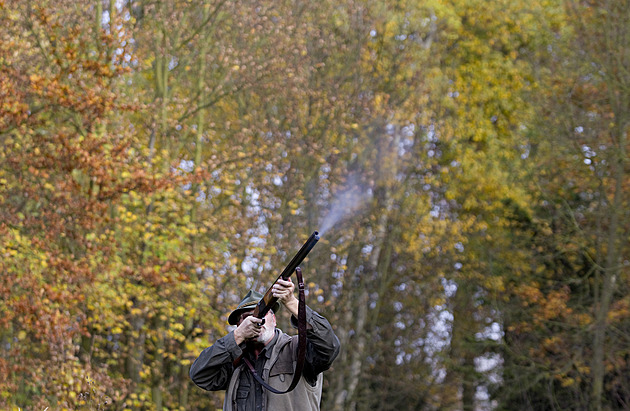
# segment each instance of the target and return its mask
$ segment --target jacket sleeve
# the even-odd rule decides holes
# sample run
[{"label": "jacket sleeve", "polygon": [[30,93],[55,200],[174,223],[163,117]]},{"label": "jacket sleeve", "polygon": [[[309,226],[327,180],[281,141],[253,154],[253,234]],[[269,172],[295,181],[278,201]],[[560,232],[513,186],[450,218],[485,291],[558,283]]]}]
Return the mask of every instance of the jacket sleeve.
[{"label": "jacket sleeve", "polygon": [[[340,342],[328,320],[307,306],[306,307],[307,337],[307,343],[306,360],[304,370],[304,376],[311,385],[315,384],[318,374],[330,368],[333,362],[339,353],[340,349]],[[293,326],[297,326],[297,319],[292,315],[291,322]]]},{"label": "jacket sleeve", "polygon": [[210,391],[223,390],[227,389],[234,370],[233,361],[243,353],[242,349],[237,345],[232,331],[230,333],[218,340],[211,346],[202,351],[201,353],[191,366],[189,374],[193,382],[201,388]]}]

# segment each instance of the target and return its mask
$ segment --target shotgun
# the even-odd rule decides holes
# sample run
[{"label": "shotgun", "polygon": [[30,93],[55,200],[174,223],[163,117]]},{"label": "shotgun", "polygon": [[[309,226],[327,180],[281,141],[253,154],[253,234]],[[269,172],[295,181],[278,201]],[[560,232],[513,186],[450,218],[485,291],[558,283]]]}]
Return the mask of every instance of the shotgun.
[{"label": "shotgun", "polygon": [[318,232],[315,230],[288,264],[277,279],[272,284],[267,290],[262,299],[259,301],[252,314],[257,318],[264,318],[267,313],[276,303],[278,299],[273,296],[272,289],[274,284],[281,278],[284,280],[288,280],[302,261],[303,261],[318,241],[320,237]]},{"label": "shotgun", "polygon": [[[298,252],[292,259],[282,272],[278,278],[272,283],[254,309],[252,315],[257,318],[262,319],[264,324],[264,317],[272,307],[276,304],[278,299],[273,296],[273,285],[281,278],[287,281],[316,244],[320,237],[318,232],[314,231]],[[234,367],[239,365],[244,355],[240,355],[233,363]]]}]

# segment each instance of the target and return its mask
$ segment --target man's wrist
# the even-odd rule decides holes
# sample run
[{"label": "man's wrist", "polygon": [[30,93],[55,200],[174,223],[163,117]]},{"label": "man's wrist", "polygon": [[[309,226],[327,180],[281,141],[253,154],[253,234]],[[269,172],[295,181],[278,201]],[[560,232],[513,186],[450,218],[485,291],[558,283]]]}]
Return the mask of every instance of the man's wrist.
[{"label": "man's wrist", "polygon": [[237,343],[236,338],[233,330],[221,339],[224,339],[224,345],[227,351],[231,356],[233,360],[241,356],[242,354],[242,350],[241,346]]},{"label": "man's wrist", "polygon": [[297,317],[298,313],[299,302],[297,298],[293,297],[289,302],[283,302],[285,306],[290,312],[293,315]]},{"label": "man's wrist", "polygon": [[234,338],[237,346],[238,345],[239,345],[245,341],[245,340],[241,335],[238,329],[238,328],[233,331]]}]

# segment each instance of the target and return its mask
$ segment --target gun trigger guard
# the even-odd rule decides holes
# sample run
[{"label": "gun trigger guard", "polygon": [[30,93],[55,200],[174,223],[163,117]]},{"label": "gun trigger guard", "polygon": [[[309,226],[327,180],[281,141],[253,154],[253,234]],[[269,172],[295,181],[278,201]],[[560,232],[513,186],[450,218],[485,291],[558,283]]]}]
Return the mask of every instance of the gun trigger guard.
[{"label": "gun trigger guard", "polygon": [[263,318],[261,323],[259,325],[261,326],[265,324],[265,319]]}]

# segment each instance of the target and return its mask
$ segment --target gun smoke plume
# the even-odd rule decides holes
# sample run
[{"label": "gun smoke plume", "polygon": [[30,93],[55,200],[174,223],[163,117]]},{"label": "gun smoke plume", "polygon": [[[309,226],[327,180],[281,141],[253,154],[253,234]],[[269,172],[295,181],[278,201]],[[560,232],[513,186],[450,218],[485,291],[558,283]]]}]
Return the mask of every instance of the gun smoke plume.
[{"label": "gun smoke plume", "polygon": [[371,196],[370,191],[363,188],[358,185],[354,178],[350,178],[345,187],[340,192],[336,194],[331,204],[329,213],[321,221],[319,227],[320,236],[322,236],[343,219],[355,212],[368,201]]}]

